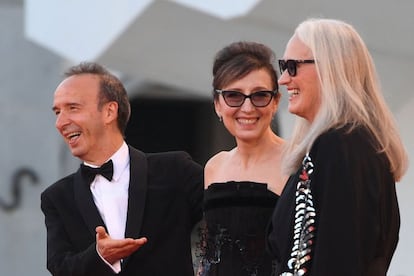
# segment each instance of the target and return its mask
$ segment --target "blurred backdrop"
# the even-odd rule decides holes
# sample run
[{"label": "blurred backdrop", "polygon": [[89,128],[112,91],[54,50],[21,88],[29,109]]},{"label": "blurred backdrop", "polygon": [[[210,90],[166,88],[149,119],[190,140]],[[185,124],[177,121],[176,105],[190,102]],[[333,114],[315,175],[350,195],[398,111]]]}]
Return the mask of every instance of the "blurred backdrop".
[{"label": "blurred backdrop", "polygon": [[[281,58],[286,43],[298,23],[309,17],[325,17],[341,19],[354,25],[368,45],[377,66],[387,102],[395,116],[410,157],[414,156],[414,129],[411,121],[414,116],[414,95],[411,88],[414,72],[414,2],[407,0],[387,1],[383,0],[349,1],[329,0],[294,0],[290,1],[254,0],[223,1],[219,0],[116,0],[25,0],[0,0],[0,132],[2,137],[0,149],[0,275],[17,276],[27,275],[38,276],[49,275],[46,269],[46,232],[40,206],[40,194],[47,186],[77,168],[80,162],[72,157],[54,127],[54,115],[51,109],[54,90],[62,78],[62,73],[67,67],[84,60],[97,61],[114,71],[125,84],[132,104],[132,117],[126,133],[128,143],[147,152],[182,149],[187,151],[201,164],[218,151],[232,147],[234,142],[214,115],[211,97],[211,70],[214,54],[228,43],[240,40],[253,40],[269,45]],[[391,276],[414,276],[411,263],[414,256],[414,220],[409,210],[414,207],[413,167],[397,186],[402,218],[400,241],[389,272]],[[282,102],[273,126],[282,137],[289,138],[294,117],[287,112],[286,91],[282,89]]]}]

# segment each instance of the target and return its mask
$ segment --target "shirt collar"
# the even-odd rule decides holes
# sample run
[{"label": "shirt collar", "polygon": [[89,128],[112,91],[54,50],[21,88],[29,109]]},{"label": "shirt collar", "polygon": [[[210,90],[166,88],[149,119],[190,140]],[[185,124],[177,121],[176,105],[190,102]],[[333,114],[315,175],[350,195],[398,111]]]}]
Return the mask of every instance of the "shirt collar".
[{"label": "shirt collar", "polygon": [[124,141],[120,148],[114,154],[111,158],[113,163],[114,169],[113,180],[118,181],[122,174],[129,164],[129,150],[127,145],[125,141]]},{"label": "shirt collar", "polygon": [[[128,167],[130,159],[129,158],[129,149],[125,141],[124,140],[121,146],[109,159],[104,162],[106,162],[112,159],[113,165],[113,180],[118,181],[125,169]],[[84,162],[85,165],[96,168],[97,166]]]}]

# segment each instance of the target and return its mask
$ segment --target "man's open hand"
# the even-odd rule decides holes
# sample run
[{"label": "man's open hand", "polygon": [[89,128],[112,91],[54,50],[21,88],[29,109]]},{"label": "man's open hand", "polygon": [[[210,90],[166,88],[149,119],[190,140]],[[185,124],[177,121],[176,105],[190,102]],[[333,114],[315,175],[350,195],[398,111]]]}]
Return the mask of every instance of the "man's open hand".
[{"label": "man's open hand", "polygon": [[147,238],[143,237],[138,239],[127,238],[118,240],[112,239],[106,231],[104,227],[98,226],[96,229],[96,238],[97,248],[100,255],[107,261],[111,264],[117,261],[127,257],[137,250],[143,245],[147,242]]}]

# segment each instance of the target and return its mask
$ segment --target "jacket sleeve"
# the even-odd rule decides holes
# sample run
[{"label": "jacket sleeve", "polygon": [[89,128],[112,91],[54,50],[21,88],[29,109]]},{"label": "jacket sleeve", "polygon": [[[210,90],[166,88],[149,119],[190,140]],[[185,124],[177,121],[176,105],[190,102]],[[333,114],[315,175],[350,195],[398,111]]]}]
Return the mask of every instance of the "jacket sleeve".
[{"label": "jacket sleeve", "polygon": [[312,275],[324,276],[331,275],[374,275],[367,272],[381,253],[378,248],[381,236],[381,226],[380,211],[382,202],[380,202],[382,186],[395,187],[388,168],[380,159],[366,137],[359,135],[332,132],[322,136],[314,145],[310,154],[314,164],[315,170],[311,184],[316,212],[316,227],[317,235],[315,240],[312,264]]},{"label": "jacket sleeve", "polygon": [[79,249],[73,243],[65,228],[63,220],[55,201],[48,191],[41,193],[41,209],[45,217],[45,223],[47,231],[47,267],[53,276],[81,276],[100,275],[104,276],[109,275],[114,275],[110,267],[105,264],[96,251],[96,243],[92,242],[87,248]]},{"label": "jacket sleeve", "polygon": [[190,212],[191,222],[193,226],[202,219],[203,210],[202,212],[203,196],[204,189],[203,178],[203,169],[201,165],[200,165],[191,158],[189,154],[184,153],[179,156],[182,165],[181,170],[182,174],[181,175],[183,179],[183,190],[187,196],[189,208]]}]

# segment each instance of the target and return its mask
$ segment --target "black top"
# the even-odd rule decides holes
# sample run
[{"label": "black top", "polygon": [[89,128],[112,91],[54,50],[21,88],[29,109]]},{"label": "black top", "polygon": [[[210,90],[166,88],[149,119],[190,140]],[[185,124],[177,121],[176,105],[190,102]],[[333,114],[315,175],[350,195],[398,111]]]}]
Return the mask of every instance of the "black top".
[{"label": "black top", "polygon": [[266,184],[245,181],[233,182],[223,183],[213,183],[205,190],[204,199],[205,225],[201,229],[201,240],[199,248],[201,260],[201,270],[198,275],[221,276],[236,276],[259,275],[270,276],[272,268],[272,262],[265,248],[265,231],[277,200],[278,196],[267,189]]},{"label": "black top", "polygon": [[[400,221],[395,185],[388,161],[383,154],[378,154],[373,147],[372,136],[364,128],[358,128],[349,133],[345,129],[331,130],[321,135],[315,142],[310,152],[314,168],[311,178],[310,188],[313,196],[313,204],[316,212],[315,223],[315,236],[308,268],[306,275],[328,276],[382,276],[386,274],[398,241]],[[291,272],[287,264],[291,257],[294,236],[295,218],[296,190],[299,180],[301,167],[296,174],[291,176],[281,195],[269,226],[268,245],[271,253],[278,263],[276,276],[284,272]]]}]

